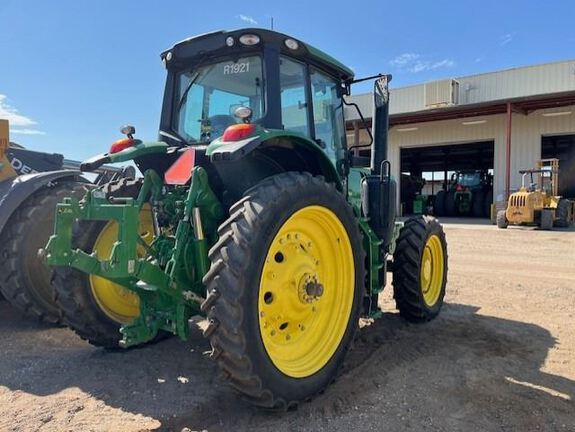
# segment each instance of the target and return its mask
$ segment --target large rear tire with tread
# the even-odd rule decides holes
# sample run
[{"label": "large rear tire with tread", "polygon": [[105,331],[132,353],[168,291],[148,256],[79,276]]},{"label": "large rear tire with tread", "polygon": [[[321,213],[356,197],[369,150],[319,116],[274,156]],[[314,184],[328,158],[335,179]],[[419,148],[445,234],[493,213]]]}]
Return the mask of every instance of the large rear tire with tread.
[{"label": "large rear tire with tread", "polygon": [[560,199],[557,206],[556,210],[554,226],[561,228],[565,228],[569,227],[570,223],[570,213],[572,206],[571,202],[567,199]]},{"label": "large rear tire with tread", "polygon": [[87,182],[64,181],[50,186],[43,187],[27,198],[9,220],[0,239],[1,250],[0,273],[0,289],[3,295],[14,307],[28,316],[41,321],[52,324],[59,324],[61,318],[59,309],[53,299],[53,290],[50,283],[52,270],[42,262],[38,255],[38,250],[45,246],[53,230],[56,205],[66,197],[72,196],[81,197],[87,191]]},{"label": "large rear tire with tread", "polygon": [[434,217],[422,216],[407,220],[399,235],[394,253],[393,278],[394,297],[401,316],[409,321],[418,323],[432,320],[438,315],[443,304],[447,280],[448,264],[448,258],[446,238],[442,226]]},{"label": "large rear tire with tread", "polygon": [[245,193],[244,198],[232,206],[229,218],[219,228],[219,240],[210,251],[211,267],[204,279],[209,294],[201,308],[207,313],[209,324],[204,333],[212,345],[211,357],[216,360],[228,381],[245,399],[258,406],[273,409],[288,409],[322,391],[336,376],[357,329],[365,283],[364,254],[358,223],[345,197],[330,184],[307,173],[288,172],[267,178]]},{"label": "large rear tire with tread", "polygon": [[[119,348],[119,342],[122,338],[120,331],[121,326],[131,321],[139,312],[139,300],[136,294],[109,281],[85,273],[70,267],[56,267],[52,283],[54,289],[55,301],[61,310],[64,322],[83,339],[96,346],[111,349]],[[89,253],[95,252],[100,258],[107,257],[117,236],[117,226],[116,222],[94,221],[80,221],[73,229],[73,246]],[[123,178],[103,186],[103,190],[107,197],[137,197],[142,184],[141,180],[135,180]],[[152,228],[141,223],[140,229],[146,241],[152,241],[145,236],[151,236]]]},{"label": "large rear tire with tread", "polygon": [[453,190],[446,192],[445,203],[445,216],[450,217],[454,217],[458,216],[458,209],[456,208],[455,193]]},{"label": "large rear tire with tread", "polygon": [[485,203],[485,197],[483,191],[479,190],[472,193],[472,207],[471,212],[474,218],[480,218],[484,217]]},{"label": "large rear tire with tread", "polygon": [[541,230],[551,230],[553,226],[554,214],[554,210],[544,209],[542,211],[541,209],[540,221],[540,225],[539,225]]},{"label": "large rear tire with tread", "polygon": [[442,190],[437,193],[435,197],[433,211],[434,209],[434,215],[438,217],[445,216],[446,213],[445,208],[445,204],[446,194],[444,190]]}]

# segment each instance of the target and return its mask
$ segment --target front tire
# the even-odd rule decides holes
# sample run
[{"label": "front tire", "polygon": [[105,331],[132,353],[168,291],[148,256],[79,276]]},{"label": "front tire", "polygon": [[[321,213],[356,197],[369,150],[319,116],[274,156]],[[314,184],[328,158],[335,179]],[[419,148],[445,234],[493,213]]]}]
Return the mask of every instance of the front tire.
[{"label": "front tire", "polygon": [[501,210],[497,212],[496,221],[497,227],[500,229],[506,229],[508,226],[508,221],[506,216],[506,212],[505,210]]},{"label": "front tire", "polygon": [[447,279],[448,263],[447,245],[444,231],[437,219],[427,216],[422,216],[407,220],[399,235],[394,253],[393,278],[394,297],[401,316],[409,321],[418,323],[432,320],[438,315],[443,304]]},{"label": "front tire", "polygon": [[252,403],[262,407],[280,409],[290,408],[320,392],[334,379],[357,329],[361,303],[364,292],[364,255],[358,224],[345,197],[330,184],[309,174],[288,172],[268,178],[246,192],[243,199],[230,208],[230,218],[219,227],[220,241],[210,250],[211,268],[204,278],[209,294],[202,307],[210,321],[205,333],[213,348],[211,356],[217,361],[231,385]]}]

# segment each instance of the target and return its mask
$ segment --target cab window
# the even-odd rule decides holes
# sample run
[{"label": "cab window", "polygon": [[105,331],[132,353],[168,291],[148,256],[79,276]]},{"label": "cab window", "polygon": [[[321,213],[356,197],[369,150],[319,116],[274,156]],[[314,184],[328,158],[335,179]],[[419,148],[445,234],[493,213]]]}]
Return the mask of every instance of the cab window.
[{"label": "cab window", "polygon": [[321,140],[322,145],[330,159],[334,162],[343,158],[345,134],[343,114],[343,108],[338,93],[339,82],[334,79],[311,67],[311,77],[310,75],[315,135],[316,140]]},{"label": "cab window", "polygon": [[302,63],[290,59],[285,57],[280,57],[280,81],[282,122],[283,129],[301,133],[310,137],[306,98],[306,66]]}]

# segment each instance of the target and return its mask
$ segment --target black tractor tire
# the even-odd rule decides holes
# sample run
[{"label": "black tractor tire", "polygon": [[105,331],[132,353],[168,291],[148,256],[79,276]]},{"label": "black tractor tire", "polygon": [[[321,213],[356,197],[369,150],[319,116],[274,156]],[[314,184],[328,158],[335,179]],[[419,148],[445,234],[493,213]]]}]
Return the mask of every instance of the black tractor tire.
[{"label": "black tractor tire", "polygon": [[[55,301],[62,313],[64,323],[83,339],[95,346],[110,349],[117,349],[122,338],[120,330],[123,323],[113,319],[105,313],[99,305],[91,289],[90,276],[86,273],[70,267],[58,267],[54,269],[52,284],[55,296]],[[73,228],[73,245],[90,254],[99,235],[106,225],[107,221],[81,221]],[[141,179],[137,180],[123,178],[103,186],[103,190],[107,197],[137,197],[142,184]]]},{"label": "black tractor tire", "polygon": [[[229,218],[219,228],[219,241],[210,249],[211,268],[203,279],[209,294],[201,308],[207,313],[209,324],[203,335],[209,338],[212,348],[210,357],[216,361],[230,384],[245,399],[257,406],[281,410],[294,408],[300,401],[307,400],[321,392],[336,376],[356,332],[364,292],[365,276],[364,262],[365,256],[357,220],[343,194],[322,179],[306,173],[287,172],[267,178],[246,192],[243,198],[231,207]],[[266,349],[260,333],[258,309],[259,290],[261,274],[274,238],[286,221],[298,210],[310,205],[325,207],[335,214],[347,232],[353,254],[354,270],[353,304],[345,325],[345,330],[333,354],[319,370],[309,375],[297,378],[285,374],[275,366]]]},{"label": "black tractor tire", "polygon": [[496,221],[497,227],[501,229],[506,229],[508,226],[508,221],[506,217],[506,212],[505,210],[501,210],[497,212]]},{"label": "black tractor tire", "polygon": [[570,210],[572,206],[571,202],[567,199],[560,199],[557,206],[555,213],[555,217],[554,226],[560,228],[565,228],[569,227],[570,223]]},{"label": "black tractor tire", "polygon": [[544,209],[542,210],[541,211],[540,220],[540,224],[539,226],[541,230],[551,230],[553,226],[554,214],[554,210]]},{"label": "black tractor tire", "polygon": [[458,209],[457,209],[456,205],[455,196],[455,192],[453,191],[449,191],[446,193],[445,204],[445,216],[450,217],[455,217],[459,215]]},{"label": "black tractor tire", "polygon": [[480,218],[484,217],[485,199],[483,191],[477,191],[472,193],[472,205],[471,212],[472,216],[476,218]]},{"label": "black tractor tire", "polygon": [[10,218],[1,235],[0,289],[4,297],[17,309],[29,317],[51,324],[61,324],[61,312],[53,299],[53,290],[51,284],[52,270],[42,262],[38,255],[38,250],[44,247],[53,231],[56,205],[71,196],[82,197],[89,187],[87,183],[72,181],[65,181],[41,188],[26,199],[14,214]]},{"label": "black tractor tire", "polygon": [[489,218],[491,218],[491,207],[493,203],[493,189],[491,188],[486,192],[485,196],[484,211],[484,217]]},{"label": "black tractor tire", "polygon": [[[395,302],[401,316],[409,322],[420,323],[429,321],[435,318],[439,313],[443,304],[447,280],[448,266],[448,255],[445,234],[441,225],[437,219],[429,216],[422,216],[407,220],[400,232],[393,257],[393,285]],[[425,298],[421,273],[424,254],[426,248],[430,247],[428,241],[435,235],[442,250],[439,267],[431,270],[442,272],[437,275],[441,283],[438,287],[438,297],[432,304],[428,304]]]},{"label": "black tractor tire", "polygon": [[443,189],[436,194],[433,207],[434,215],[438,217],[445,216],[446,213],[445,206],[446,193]]}]

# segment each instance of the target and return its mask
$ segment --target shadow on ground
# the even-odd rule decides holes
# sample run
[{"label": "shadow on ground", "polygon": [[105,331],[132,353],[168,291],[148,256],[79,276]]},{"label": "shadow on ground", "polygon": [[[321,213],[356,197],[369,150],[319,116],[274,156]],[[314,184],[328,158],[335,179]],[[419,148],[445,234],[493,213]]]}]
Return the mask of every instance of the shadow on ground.
[{"label": "shadow on ground", "polygon": [[71,387],[76,387],[111,406],[157,419],[162,423],[161,430],[181,430],[184,426],[194,430],[318,430],[351,427],[360,420],[365,426],[385,424],[392,430],[402,425],[406,415],[413,428],[420,429],[425,425],[451,430],[466,429],[499,430],[506,427],[516,430],[527,430],[540,423],[543,429],[575,428],[575,382],[540,370],[555,340],[546,329],[535,325],[480,315],[474,307],[447,303],[439,319],[425,325],[409,325],[394,313],[385,313],[383,317],[360,331],[338,380],[322,395],[293,412],[279,414],[259,411],[240,401],[219,378],[217,369],[202,353],[210,348],[198,332],[190,342],[182,342],[174,338],[152,345],[121,352],[109,352],[89,346],[75,337],[69,330],[42,327],[23,320],[4,303],[0,301],[0,335],[2,354],[0,366],[0,386],[40,396],[49,396]]}]

